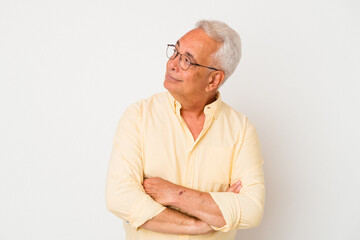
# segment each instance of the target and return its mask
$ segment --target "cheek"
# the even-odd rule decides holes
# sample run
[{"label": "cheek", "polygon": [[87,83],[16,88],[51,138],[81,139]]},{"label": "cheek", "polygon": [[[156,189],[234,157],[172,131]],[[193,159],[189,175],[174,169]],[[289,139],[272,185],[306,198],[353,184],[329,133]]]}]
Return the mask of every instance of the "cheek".
[{"label": "cheek", "polygon": [[191,85],[197,89],[199,90],[204,88],[205,86],[206,88],[206,81],[207,83],[205,76],[199,72],[196,72],[196,73],[192,75],[192,77],[190,81],[191,81]]},{"label": "cheek", "polygon": [[169,64],[170,60],[168,60],[166,64],[166,68],[167,70],[170,69],[170,62]]}]

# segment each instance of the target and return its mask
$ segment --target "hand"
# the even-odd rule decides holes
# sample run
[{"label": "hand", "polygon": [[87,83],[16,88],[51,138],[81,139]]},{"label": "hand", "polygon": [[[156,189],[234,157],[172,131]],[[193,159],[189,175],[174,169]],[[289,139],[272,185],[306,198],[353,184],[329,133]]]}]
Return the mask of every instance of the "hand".
[{"label": "hand", "polygon": [[173,201],[176,194],[181,191],[181,186],[177,185],[158,177],[151,177],[153,178],[148,178],[144,179],[143,185],[145,192],[149,195],[157,202],[165,206],[167,205],[171,205]]},{"label": "hand", "polygon": [[231,185],[226,191],[226,192],[230,192],[239,193],[241,188],[242,188],[241,182],[239,179],[238,181]]},{"label": "hand", "polygon": [[215,230],[210,226],[210,225],[205,222],[201,220],[196,220],[196,225],[195,223],[196,229],[196,234],[206,234],[211,232]]}]

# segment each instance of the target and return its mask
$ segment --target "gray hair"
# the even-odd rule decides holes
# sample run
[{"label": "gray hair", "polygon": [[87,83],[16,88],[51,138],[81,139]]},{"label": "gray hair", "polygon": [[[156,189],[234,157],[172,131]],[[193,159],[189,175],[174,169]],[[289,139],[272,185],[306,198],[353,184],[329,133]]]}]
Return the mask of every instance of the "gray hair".
[{"label": "gray hair", "polygon": [[215,21],[201,20],[196,23],[196,27],[202,29],[208,36],[216,41],[222,42],[222,44],[215,54],[214,57],[215,63],[213,64],[219,65],[221,70],[223,70],[225,74],[224,81],[234,72],[240,60],[241,56],[241,40],[239,34],[231,28],[226,24],[219,21]]}]

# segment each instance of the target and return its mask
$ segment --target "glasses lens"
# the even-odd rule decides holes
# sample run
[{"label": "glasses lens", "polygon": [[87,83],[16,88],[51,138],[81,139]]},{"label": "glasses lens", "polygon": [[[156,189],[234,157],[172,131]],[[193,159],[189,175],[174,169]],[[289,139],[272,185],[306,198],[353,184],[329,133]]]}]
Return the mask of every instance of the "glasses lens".
[{"label": "glasses lens", "polygon": [[175,47],[172,45],[168,45],[167,49],[166,54],[169,59],[174,59],[176,55],[177,52]]},{"label": "glasses lens", "polygon": [[185,55],[181,55],[180,58],[179,64],[180,66],[183,70],[187,70],[190,67],[191,63],[190,59],[186,56]]}]

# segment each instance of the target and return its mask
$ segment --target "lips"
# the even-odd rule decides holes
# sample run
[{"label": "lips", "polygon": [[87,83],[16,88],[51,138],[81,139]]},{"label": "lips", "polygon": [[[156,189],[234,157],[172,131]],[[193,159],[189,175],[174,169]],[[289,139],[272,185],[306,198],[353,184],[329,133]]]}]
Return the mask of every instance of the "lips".
[{"label": "lips", "polygon": [[168,74],[166,74],[166,80],[174,81],[181,82],[182,80],[177,79]]}]

